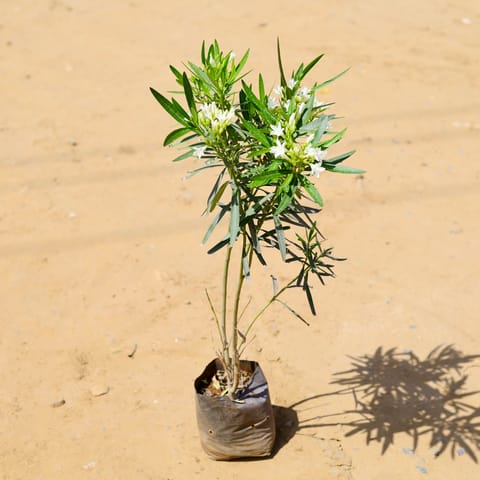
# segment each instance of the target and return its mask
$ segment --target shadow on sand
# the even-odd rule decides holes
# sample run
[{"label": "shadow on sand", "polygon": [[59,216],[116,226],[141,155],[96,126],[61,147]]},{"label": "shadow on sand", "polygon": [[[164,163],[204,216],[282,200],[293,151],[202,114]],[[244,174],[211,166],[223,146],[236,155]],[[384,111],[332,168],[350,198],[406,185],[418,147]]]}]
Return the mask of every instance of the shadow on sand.
[{"label": "shadow on sand", "polygon": [[[452,458],[465,454],[477,463],[477,453],[480,449],[480,407],[471,404],[472,398],[479,391],[469,391],[466,387],[468,369],[479,365],[472,364],[480,355],[465,355],[451,345],[435,347],[423,361],[411,351],[400,352],[395,348],[384,351],[381,346],[373,353],[351,358],[351,368],[334,374],[334,380],[330,383],[342,386],[339,390],[306,398],[287,407],[274,407],[277,422],[278,438],[275,454],[297,433],[305,429],[320,429],[327,426],[342,425],[349,429],[345,436],[365,435],[367,444],[373,441],[381,443],[383,455],[393,443],[396,434],[404,433],[412,437],[412,451],[416,450],[421,438],[426,438],[436,457],[449,450]],[[298,420],[296,408],[300,406],[309,407],[317,400],[325,397],[351,394],[355,403],[355,408],[327,415]],[[340,422],[331,417],[346,416],[349,420]]]}]

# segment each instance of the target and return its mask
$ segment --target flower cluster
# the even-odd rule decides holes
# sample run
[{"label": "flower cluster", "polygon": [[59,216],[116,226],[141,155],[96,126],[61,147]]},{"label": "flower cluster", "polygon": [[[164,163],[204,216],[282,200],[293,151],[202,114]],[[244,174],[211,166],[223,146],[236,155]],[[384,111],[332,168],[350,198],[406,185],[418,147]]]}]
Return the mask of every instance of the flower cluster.
[{"label": "flower cluster", "polygon": [[198,123],[204,132],[206,137],[212,136],[215,138],[220,136],[230,124],[232,124],[234,120],[235,112],[233,108],[226,110],[224,110],[218,107],[215,102],[207,103],[202,104],[198,113]]},{"label": "flower cluster", "polygon": [[[268,150],[277,158],[286,159],[301,171],[308,167],[311,175],[319,177],[320,173],[326,169],[322,167],[322,162],[326,157],[327,151],[314,143],[314,135],[309,135],[306,139],[298,135],[297,125],[306,109],[310,108],[312,112],[312,120],[318,118],[327,107],[315,97],[315,89],[299,85],[293,77],[285,87],[279,86],[273,90],[273,95],[268,96],[267,103],[268,108],[274,113],[279,122],[270,126],[270,134],[275,140],[275,144]],[[325,130],[329,127],[327,123]]]}]

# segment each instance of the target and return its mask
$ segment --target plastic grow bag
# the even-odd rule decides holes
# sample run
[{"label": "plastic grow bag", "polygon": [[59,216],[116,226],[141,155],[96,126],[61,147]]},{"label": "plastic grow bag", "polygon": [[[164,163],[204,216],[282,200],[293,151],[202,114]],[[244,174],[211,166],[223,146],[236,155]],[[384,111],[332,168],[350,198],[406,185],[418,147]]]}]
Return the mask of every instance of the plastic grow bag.
[{"label": "plastic grow bag", "polygon": [[270,456],[275,440],[275,422],[266,379],[258,363],[251,361],[241,361],[241,368],[253,372],[249,382],[234,401],[225,396],[219,397],[213,397],[202,394],[203,389],[208,386],[217,369],[221,369],[221,362],[217,359],[209,363],[202,374],[195,380],[197,420],[202,447],[208,456],[216,460],[228,460],[237,458]]}]

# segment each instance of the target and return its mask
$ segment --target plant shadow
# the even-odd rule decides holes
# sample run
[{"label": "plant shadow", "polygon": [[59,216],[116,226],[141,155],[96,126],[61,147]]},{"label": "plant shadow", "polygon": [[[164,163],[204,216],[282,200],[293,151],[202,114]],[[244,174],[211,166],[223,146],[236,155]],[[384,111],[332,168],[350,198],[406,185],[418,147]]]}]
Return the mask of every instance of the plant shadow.
[{"label": "plant shadow", "polygon": [[[468,369],[477,365],[471,365],[480,355],[465,355],[453,346],[437,346],[422,360],[411,351],[398,351],[397,347],[385,351],[381,346],[373,353],[351,358],[351,368],[334,374],[334,380],[330,383],[343,387],[337,391],[316,395],[297,402],[279,412],[280,437],[278,450],[296,433],[302,430],[341,425],[349,429],[345,436],[365,435],[367,445],[374,441],[380,443],[382,456],[393,443],[396,434],[405,433],[412,438],[412,448],[404,450],[411,454],[417,449],[420,439],[427,438],[436,458],[449,449],[452,458],[465,454],[478,464],[477,453],[480,449],[480,407],[469,403],[479,391],[469,391],[466,386]],[[312,402],[324,396],[352,395],[355,404],[354,408],[326,415],[317,416],[299,421],[294,408],[301,406],[310,407]],[[347,417],[346,421],[334,421],[336,416]]]}]

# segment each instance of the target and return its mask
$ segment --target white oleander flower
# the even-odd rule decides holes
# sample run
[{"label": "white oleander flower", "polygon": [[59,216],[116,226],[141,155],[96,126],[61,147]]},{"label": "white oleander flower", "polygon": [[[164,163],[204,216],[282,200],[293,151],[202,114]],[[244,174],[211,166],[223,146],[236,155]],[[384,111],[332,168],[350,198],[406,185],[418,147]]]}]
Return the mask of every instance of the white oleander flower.
[{"label": "white oleander flower", "polygon": [[304,86],[298,91],[297,95],[304,101],[308,100],[310,97],[310,90],[309,88]]},{"label": "white oleander flower", "polygon": [[277,138],[276,145],[271,147],[269,151],[273,154],[275,158],[284,158],[286,157],[286,153],[285,142],[280,143],[278,139]]},{"label": "white oleander flower", "polygon": [[288,111],[290,106],[291,100],[289,99],[287,100],[283,103],[284,110]]},{"label": "white oleander flower", "polygon": [[280,123],[277,125],[275,125],[271,126],[270,134],[273,136],[275,136],[279,137],[284,135],[284,130]]},{"label": "white oleander flower", "polygon": [[229,109],[231,110],[219,110],[217,113],[217,118],[220,123],[232,124],[234,118],[235,112],[233,108]]},{"label": "white oleander flower", "polygon": [[293,89],[295,86],[297,82],[294,78],[291,78],[288,83],[288,87],[291,89]]},{"label": "white oleander flower", "polygon": [[192,155],[198,157],[196,158],[201,159],[204,155],[207,148],[204,144],[203,146],[195,146],[193,149]]},{"label": "white oleander flower", "polygon": [[275,94],[281,97],[282,97],[283,93],[283,89],[282,86],[277,86],[273,91]]},{"label": "white oleander flower", "polygon": [[267,105],[270,110],[272,110],[279,106],[279,104],[278,100],[273,97],[269,96],[267,102],[268,102]]},{"label": "white oleander flower", "polygon": [[327,154],[327,150],[322,150],[321,148],[317,148],[313,147],[309,144],[305,149],[305,154],[310,157],[316,160],[316,162],[320,162],[321,166],[321,162],[325,159]]},{"label": "white oleander flower", "polygon": [[321,160],[320,162],[310,165],[311,171],[311,175],[317,177],[318,179],[320,175],[324,170],[325,172],[325,168],[321,166],[322,164]]}]

